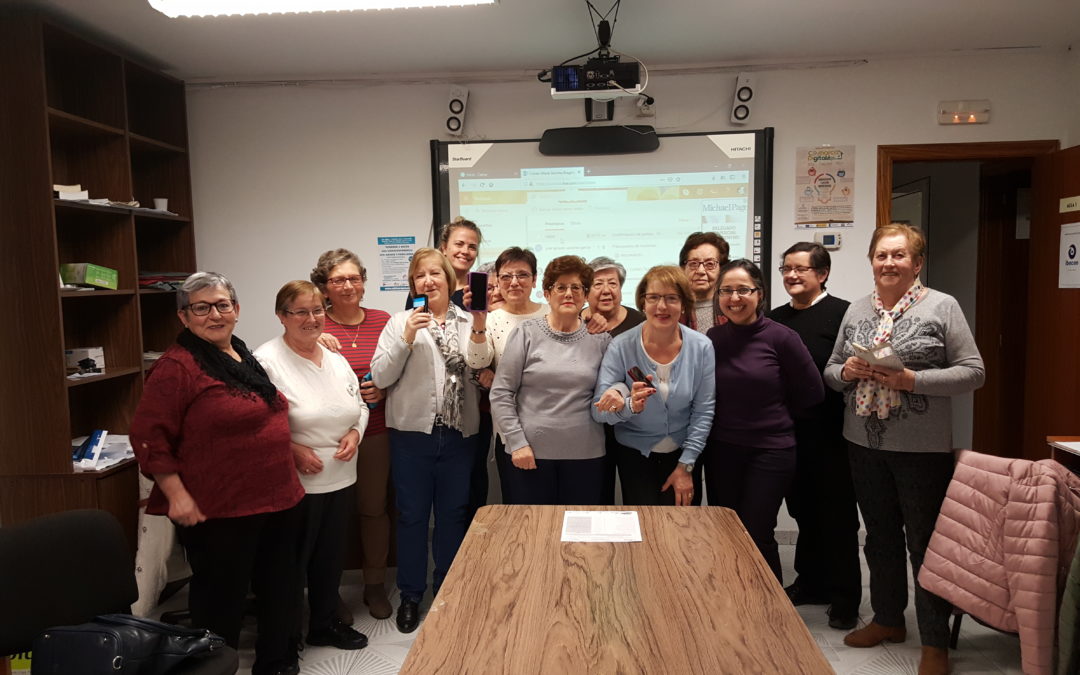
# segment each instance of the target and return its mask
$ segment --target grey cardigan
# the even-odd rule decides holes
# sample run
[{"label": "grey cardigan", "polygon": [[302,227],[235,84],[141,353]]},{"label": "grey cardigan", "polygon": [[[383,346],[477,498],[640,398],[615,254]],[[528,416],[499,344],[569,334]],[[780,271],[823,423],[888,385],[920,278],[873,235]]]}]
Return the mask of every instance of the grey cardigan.
[{"label": "grey cardigan", "polygon": [[891,410],[888,419],[881,420],[874,414],[864,418],[855,415],[855,383],[840,380],[845,359],[853,355],[851,341],[870,347],[879,322],[869,295],[850,304],[845,315],[824,374],[826,385],[845,394],[844,438],[866,448],[907,452],[950,452],[952,448],[951,396],[971,392],[983,385],[985,376],[984,365],[961,308],[953,297],[932,289],[895,322],[891,342],[907,368],[916,372],[913,392],[900,392],[901,407]]},{"label": "grey cardigan", "polygon": [[[376,387],[386,390],[386,423],[388,427],[403,431],[432,433],[436,412],[436,368],[444,368],[443,358],[429,330],[418,331],[411,348],[401,337],[411,309],[395,313],[383,328],[371,364],[372,379]],[[474,319],[471,314],[458,309],[455,324],[459,337],[459,345],[469,367],[476,369],[486,367],[491,361],[492,351],[487,340],[477,349],[468,348]],[[462,432],[465,437],[476,434],[479,428],[478,389],[468,379],[465,384],[465,395]]]}]

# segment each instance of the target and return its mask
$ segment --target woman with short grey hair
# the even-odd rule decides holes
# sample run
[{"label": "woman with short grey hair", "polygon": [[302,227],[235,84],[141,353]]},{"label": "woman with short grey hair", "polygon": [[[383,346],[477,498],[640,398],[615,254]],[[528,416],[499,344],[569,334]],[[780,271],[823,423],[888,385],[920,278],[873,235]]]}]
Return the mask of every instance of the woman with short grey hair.
[{"label": "woman with short grey hair", "polygon": [[587,263],[593,271],[593,280],[588,290],[587,300],[588,306],[582,313],[582,319],[587,321],[589,333],[608,332],[613,338],[645,321],[645,315],[636,309],[622,305],[622,288],[626,278],[626,271],[624,266],[609,257],[600,256]]}]

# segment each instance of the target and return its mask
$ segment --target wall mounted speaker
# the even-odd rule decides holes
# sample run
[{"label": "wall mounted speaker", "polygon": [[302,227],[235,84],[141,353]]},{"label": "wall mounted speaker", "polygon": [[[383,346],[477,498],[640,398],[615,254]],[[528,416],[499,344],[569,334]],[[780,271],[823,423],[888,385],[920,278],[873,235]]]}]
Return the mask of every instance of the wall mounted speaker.
[{"label": "wall mounted speaker", "polygon": [[446,118],[445,125],[447,133],[456,136],[460,136],[463,132],[469,92],[467,88],[459,85],[452,85],[450,89],[446,113]]},{"label": "wall mounted speaker", "polygon": [[752,112],[752,106],[755,95],[754,79],[749,73],[741,73],[737,76],[730,117],[731,124],[742,125],[748,123]]}]

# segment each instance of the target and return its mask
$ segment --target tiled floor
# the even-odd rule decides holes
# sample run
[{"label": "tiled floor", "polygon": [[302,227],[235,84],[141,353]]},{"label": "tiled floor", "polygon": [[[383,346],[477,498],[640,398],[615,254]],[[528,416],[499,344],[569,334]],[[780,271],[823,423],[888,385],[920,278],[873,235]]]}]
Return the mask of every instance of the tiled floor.
[{"label": "tiled floor", "polygon": [[[392,618],[380,621],[371,618],[362,602],[362,580],[357,572],[347,572],[342,589],[343,597],[356,616],[355,627],[369,637],[369,647],[358,651],[342,651],[327,647],[307,647],[302,655],[302,674],[307,675],[392,675],[398,672],[417,633],[406,635],[399,633]],[[839,675],[884,675],[917,673],[920,652],[913,603],[907,611],[908,641],[864,650],[845,647],[842,641],[845,632],[828,627],[824,606],[802,606],[797,609],[831,665]],[[951,652],[952,672],[958,674],[1021,674],[1019,640],[981,626],[968,617],[962,623],[958,649]],[[253,659],[254,626],[253,620],[241,637],[241,674],[248,675]],[[785,581],[794,579],[793,561],[794,547],[783,542],[792,538],[778,532]],[[182,606],[186,601],[186,594],[182,593],[158,609],[162,611]],[[864,599],[860,612],[865,622],[871,616],[868,591],[864,588]],[[392,605],[397,606],[397,594],[395,590],[391,596]],[[864,587],[868,580],[864,562],[863,573]]]}]

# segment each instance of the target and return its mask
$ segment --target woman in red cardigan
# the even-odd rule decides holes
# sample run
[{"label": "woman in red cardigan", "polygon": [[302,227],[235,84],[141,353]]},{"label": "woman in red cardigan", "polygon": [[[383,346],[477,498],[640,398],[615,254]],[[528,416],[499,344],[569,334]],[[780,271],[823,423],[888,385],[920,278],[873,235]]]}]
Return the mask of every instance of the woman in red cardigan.
[{"label": "woman in red cardigan", "polygon": [[193,625],[219,633],[230,646],[237,647],[247,592],[252,587],[258,598],[258,635],[253,675],[298,674],[297,653],[300,590],[297,556],[300,527],[298,503],[305,494],[294,469],[286,402],[243,342],[232,334],[240,310],[233,285],[221,274],[201,272],[189,276],[177,293],[178,315],[185,328],[151,370],[129,434],[142,472],[155,480],[146,513],[166,515],[175,523],[192,569],[189,602]]}]

